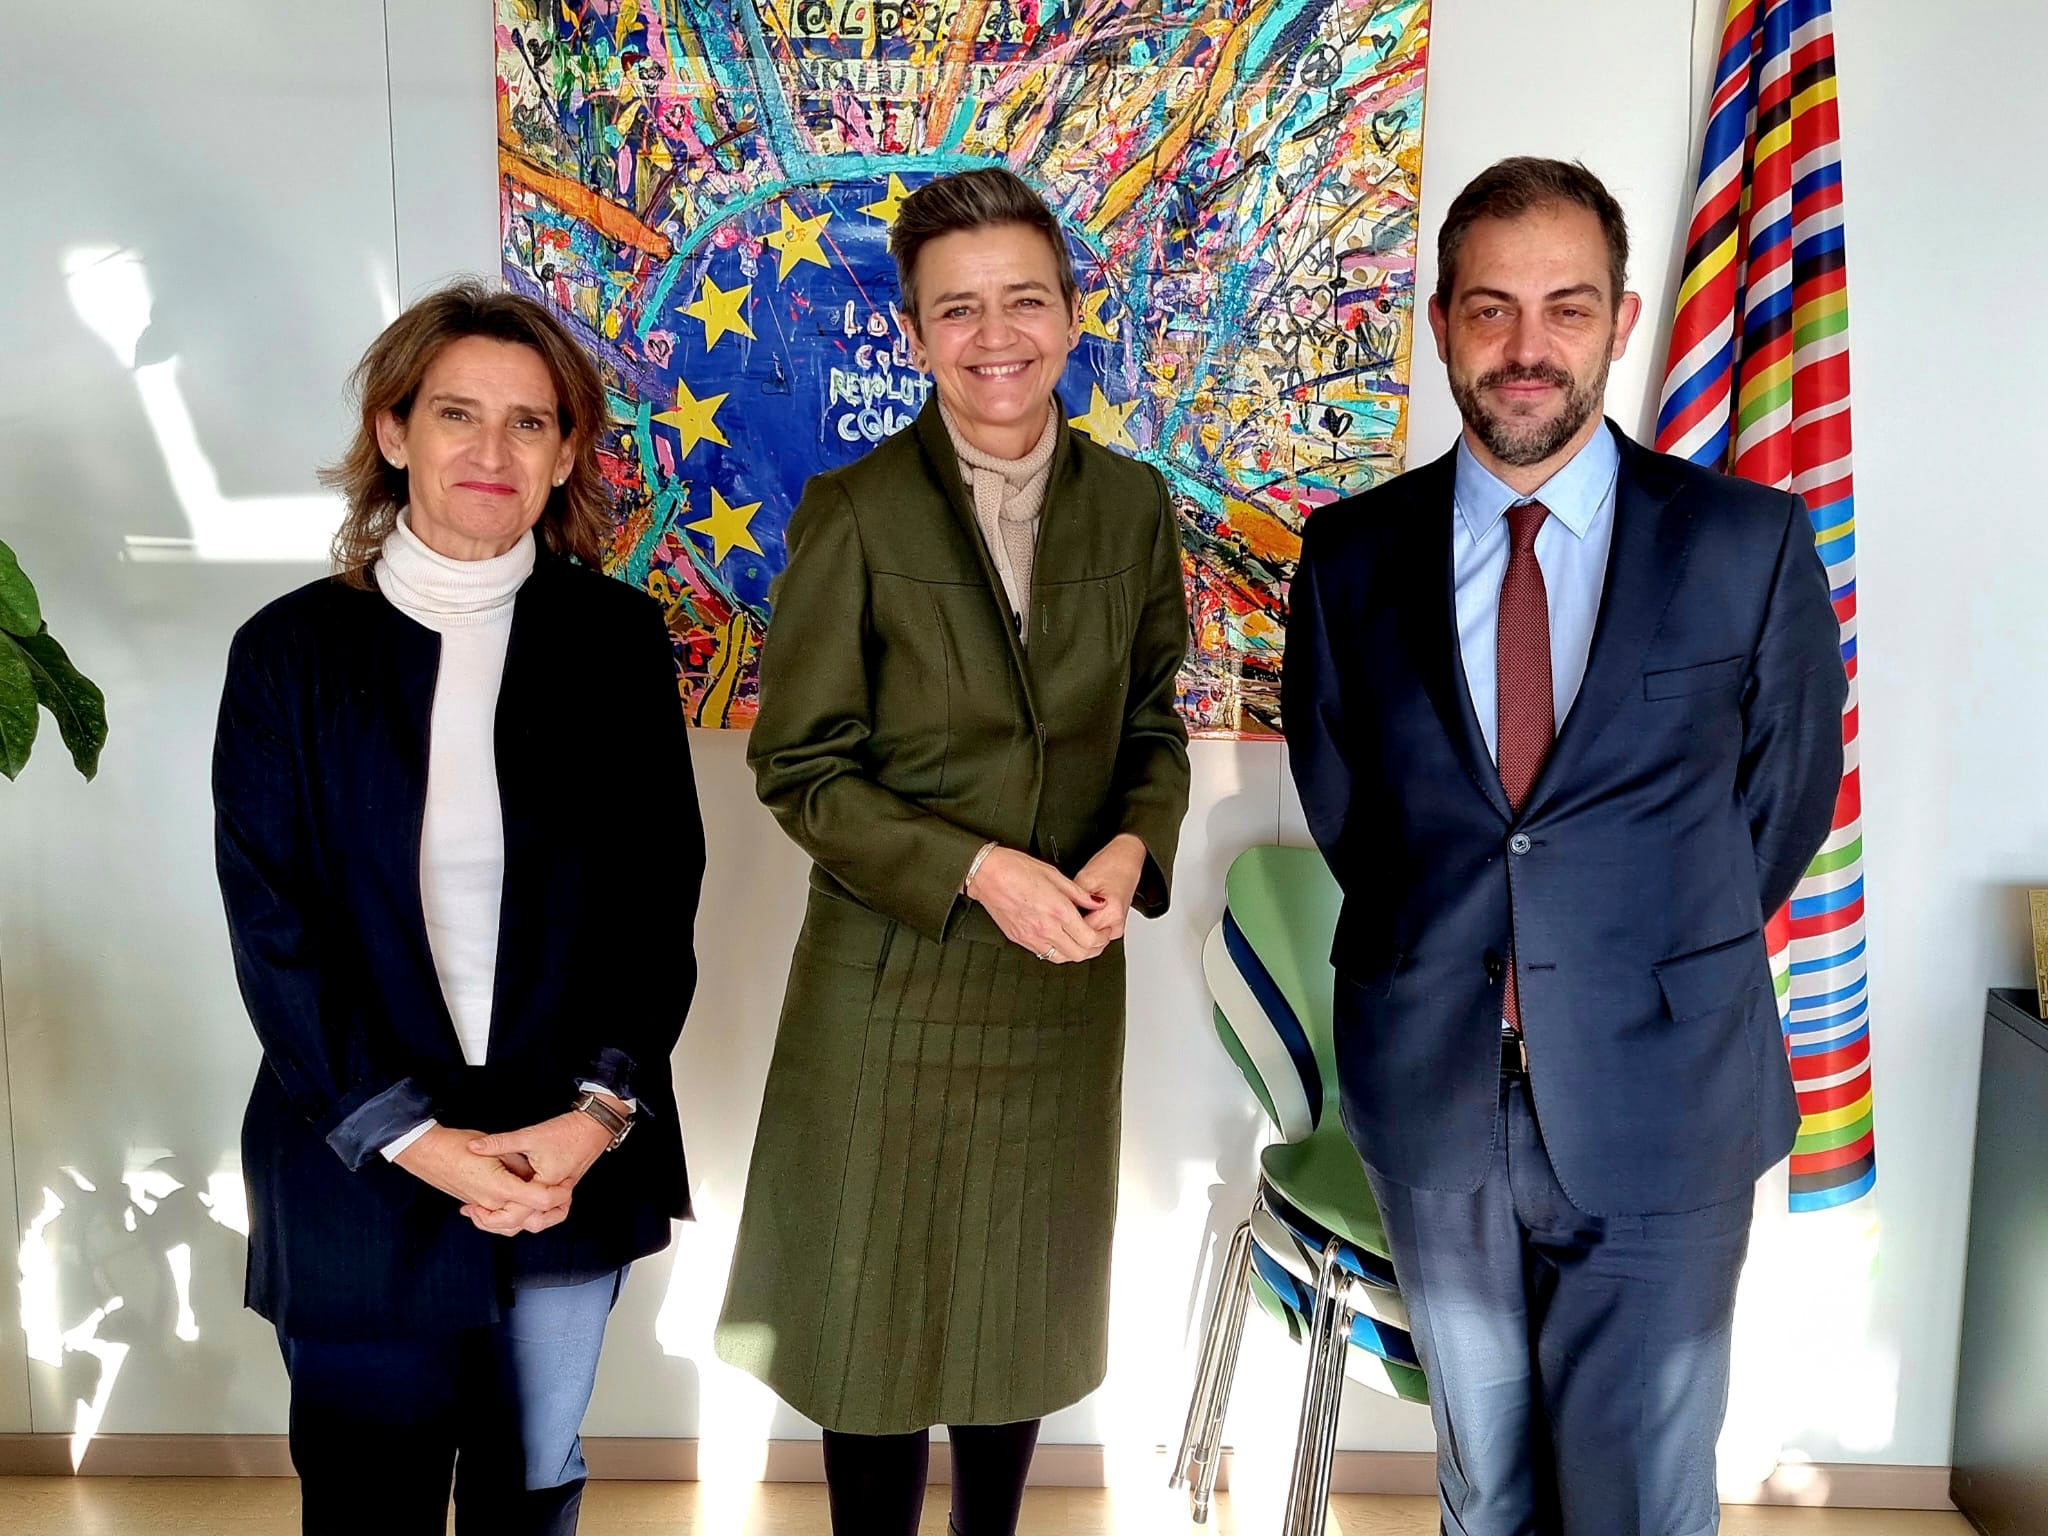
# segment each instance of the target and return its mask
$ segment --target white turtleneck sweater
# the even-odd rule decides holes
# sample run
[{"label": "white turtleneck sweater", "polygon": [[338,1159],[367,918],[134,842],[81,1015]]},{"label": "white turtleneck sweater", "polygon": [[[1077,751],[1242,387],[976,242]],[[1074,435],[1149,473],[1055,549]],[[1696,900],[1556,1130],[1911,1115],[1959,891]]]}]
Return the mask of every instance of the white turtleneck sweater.
[{"label": "white turtleneck sweater", "polygon": [[[415,535],[403,511],[373,570],[381,593],[402,613],[442,637],[431,715],[426,800],[420,852],[421,895],[430,950],[465,1062],[480,1066],[487,1057],[493,1003],[505,858],[503,823],[494,747],[494,726],[517,592],[535,567],[535,540],[530,532],[502,556],[464,561],[437,554]],[[435,1123],[429,1119],[381,1149],[393,1159]]]}]

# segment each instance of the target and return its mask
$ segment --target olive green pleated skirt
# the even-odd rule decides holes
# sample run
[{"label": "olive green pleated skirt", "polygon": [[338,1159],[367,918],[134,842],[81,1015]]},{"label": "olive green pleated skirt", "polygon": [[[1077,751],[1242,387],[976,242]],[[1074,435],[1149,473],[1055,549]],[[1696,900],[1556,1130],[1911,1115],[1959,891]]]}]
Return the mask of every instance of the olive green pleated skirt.
[{"label": "olive green pleated skirt", "polygon": [[720,1358],[753,1374],[814,1422],[847,1433],[897,1433],[942,1423],[994,1424],[1037,1417],[1076,1402],[1100,1385],[1106,1370],[1109,1264],[1116,1198],[1124,1027],[1123,945],[1081,965],[1048,965],[1006,941],[978,908],[959,936],[937,944],[859,905],[813,891],[791,967],[716,1344]]}]

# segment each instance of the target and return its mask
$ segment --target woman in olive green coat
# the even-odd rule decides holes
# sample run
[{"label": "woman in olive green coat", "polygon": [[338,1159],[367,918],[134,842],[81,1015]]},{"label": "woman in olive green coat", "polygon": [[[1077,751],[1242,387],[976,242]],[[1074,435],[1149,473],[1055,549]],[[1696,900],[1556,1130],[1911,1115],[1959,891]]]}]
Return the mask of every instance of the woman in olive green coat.
[{"label": "woman in olive green coat", "polygon": [[1160,473],[1072,433],[1053,390],[1079,333],[1078,295],[1062,234],[1043,202],[1007,170],[945,176],[911,194],[891,231],[907,322],[936,394],[913,425],[853,464],[813,479],[789,525],[789,564],[777,583],[749,757],[761,798],[814,863],[763,1107],[717,1348],[824,1427],[835,1530],[914,1531],[923,1494],[927,1427],[952,1428],[955,1528],[968,1536],[1011,1531],[1040,1416],[1087,1396],[1106,1374],[1109,1255],[1116,1202],[1125,996],[1122,936],[1126,912],[1163,913],[1190,773],[1175,688],[1189,633],[1176,520]]}]

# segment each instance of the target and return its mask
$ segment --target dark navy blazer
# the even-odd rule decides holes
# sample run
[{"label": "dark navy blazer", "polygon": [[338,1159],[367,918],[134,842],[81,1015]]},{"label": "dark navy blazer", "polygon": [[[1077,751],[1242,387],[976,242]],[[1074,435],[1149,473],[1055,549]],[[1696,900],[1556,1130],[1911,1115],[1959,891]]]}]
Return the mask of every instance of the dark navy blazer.
[{"label": "dark navy blazer", "polygon": [[1332,959],[1337,972],[1335,1031],[1344,1124],[1370,1167],[1391,1182],[1468,1193],[1483,1181],[1498,1133],[1499,1034],[1506,961],[1514,938],[1533,1093],[1547,1149],[1565,1191],[1589,1215],[1683,1211],[1740,1195],[1791,1147],[1799,1121],[1761,932],[1830,830],[1841,777],[1845,675],[1827,578],[1799,498],[1642,449],[1617,431],[1621,453],[1612,548],[1585,680],[1520,816],[1511,813],[1464,684],[1453,609],[1453,454],[1312,516],[1292,592],[1282,703],[1291,764],[1311,830],[1345,893]]},{"label": "dark navy blazer", "polygon": [[[509,1285],[587,1279],[661,1248],[690,1203],[669,1062],[695,986],[693,927],[705,853],[670,640],[656,606],[622,584],[543,553],[516,600],[494,732],[505,832],[504,896],[487,1065],[466,1066],[438,981],[425,929],[419,873],[431,712],[441,640],[372,591],[322,579],[269,604],[240,630],[231,647],[214,756],[217,862],[241,990],[264,1051],[242,1134],[251,1223],[246,1302],[289,1335],[398,1336],[494,1322]],[[599,1082],[640,1105],[635,1130],[575,1187],[570,1216],[549,1231],[503,1239],[477,1231],[451,1199],[383,1159],[379,1147],[424,1117],[482,1132],[516,1129],[567,1110],[580,1080]]]}]

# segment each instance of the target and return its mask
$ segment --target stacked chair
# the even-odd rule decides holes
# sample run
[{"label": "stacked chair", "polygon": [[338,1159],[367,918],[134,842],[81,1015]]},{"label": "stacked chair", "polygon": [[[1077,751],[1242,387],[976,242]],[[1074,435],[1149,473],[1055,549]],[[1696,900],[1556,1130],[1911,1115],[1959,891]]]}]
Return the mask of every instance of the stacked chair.
[{"label": "stacked chair", "polygon": [[1207,1522],[1218,1470],[1221,1433],[1250,1302],[1254,1299],[1306,1347],[1308,1360],[1282,1536],[1323,1536],[1344,1376],[1406,1401],[1428,1402],[1376,1206],[1361,1163],[1340,1125],[1332,1040],[1333,972],[1329,960],[1341,894],[1315,849],[1259,845],[1236,857],[1227,875],[1227,911],[1206,942],[1203,959],[1219,1038],[1279,1134],[1261,1153],[1259,1182],[1248,1216],[1234,1231],[1211,1310],[1173,1484],[1189,1488],[1195,1521]]}]

